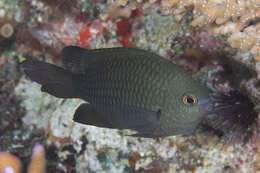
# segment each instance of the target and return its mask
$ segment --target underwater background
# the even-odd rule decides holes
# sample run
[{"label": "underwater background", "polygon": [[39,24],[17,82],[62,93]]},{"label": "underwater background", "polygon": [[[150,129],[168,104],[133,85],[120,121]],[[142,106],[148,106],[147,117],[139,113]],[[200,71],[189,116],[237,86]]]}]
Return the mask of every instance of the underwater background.
[{"label": "underwater background", "polygon": [[247,107],[240,112],[252,112],[252,108],[259,112],[260,94],[260,0],[254,0],[227,1],[221,0],[139,0],[133,1],[119,0],[0,0],[0,173],[9,171],[35,173],[45,172],[50,173],[86,173],[111,173],[125,172],[130,173],[161,173],[165,172],[196,173],[255,173],[260,172],[260,120],[258,115],[251,121],[243,118],[243,124],[249,127],[246,131],[235,123],[216,127],[212,122],[204,121],[192,135],[175,136],[153,139],[137,138],[126,136],[127,132],[77,124],[72,120],[74,110],[84,101],[77,99],[58,99],[46,93],[40,92],[40,86],[26,77],[20,65],[25,58],[29,57],[61,65],[60,52],[64,46],[77,45],[87,49],[93,49],[115,47],[137,47],[156,53],[182,67],[203,84],[222,92],[238,91],[245,96],[245,102],[254,103],[254,108]]}]

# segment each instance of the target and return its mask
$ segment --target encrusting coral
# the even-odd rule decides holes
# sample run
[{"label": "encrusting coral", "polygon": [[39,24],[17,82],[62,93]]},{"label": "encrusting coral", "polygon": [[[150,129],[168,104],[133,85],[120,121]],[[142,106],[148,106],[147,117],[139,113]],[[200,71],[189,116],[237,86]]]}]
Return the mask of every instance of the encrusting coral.
[{"label": "encrusting coral", "polygon": [[[193,20],[191,25],[196,26],[209,26],[209,32],[215,35],[231,34],[228,40],[232,47],[250,51],[254,55],[256,60],[260,60],[260,26],[259,22],[260,18],[260,1],[258,0],[194,0],[150,0],[149,4],[156,3],[160,4],[162,13],[166,15],[174,14],[176,19],[177,20],[181,20],[185,13],[192,10],[193,16]],[[143,1],[141,0],[132,1],[122,0],[117,0],[117,5],[122,6],[128,5],[133,6],[140,6]]]},{"label": "encrusting coral", "polygon": [[[21,173],[22,171],[22,164],[19,158],[7,152],[0,152],[0,173]],[[42,145],[36,145],[33,149],[32,154],[31,161],[28,167],[27,173],[44,173],[45,171],[45,151]]]}]

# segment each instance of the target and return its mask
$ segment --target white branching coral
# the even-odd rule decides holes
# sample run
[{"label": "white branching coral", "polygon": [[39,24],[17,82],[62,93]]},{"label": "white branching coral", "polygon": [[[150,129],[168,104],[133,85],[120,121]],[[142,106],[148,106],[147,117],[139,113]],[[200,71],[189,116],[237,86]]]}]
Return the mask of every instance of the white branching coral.
[{"label": "white branching coral", "polygon": [[228,42],[230,42],[232,47],[237,48],[246,49],[250,49],[250,51],[254,54],[256,54],[260,52],[260,23],[254,26],[250,26],[246,28],[245,28],[243,32],[239,31],[234,33],[229,37]]},{"label": "white branching coral", "polygon": [[[231,35],[228,40],[232,47],[250,50],[256,57],[260,57],[260,35],[260,29],[259,25],[260,21],[260,0],[161,0],[153,1],[151,0],[147,3],[158,3],[164,15],[169,15],[174,14],[177,20],[181,20],[185,13],[192,10],[193,16],[193,20],[191,25],[196,26],[209,26],[209,31],[211,34],[218,35],[229,34]],[[137,6],[143,5],[136,1],[118,0],[117,3],[119,5],[125,5],[129,4],[132,6],[135,4]]]}]

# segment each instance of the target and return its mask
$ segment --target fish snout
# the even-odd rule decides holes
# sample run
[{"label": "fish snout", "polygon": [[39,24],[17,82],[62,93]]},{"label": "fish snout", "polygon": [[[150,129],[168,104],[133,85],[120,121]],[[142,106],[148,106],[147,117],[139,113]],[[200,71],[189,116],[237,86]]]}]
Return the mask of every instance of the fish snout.
[{"label": "fish snout", "polygon": [[199,112],[203,114],[203,115],[207,115],[213,112],[214,111],[214,107],[212,102],[211,99],[201,99],[203,100],[199,101],[199,106],[200,104],[199,111]]}]

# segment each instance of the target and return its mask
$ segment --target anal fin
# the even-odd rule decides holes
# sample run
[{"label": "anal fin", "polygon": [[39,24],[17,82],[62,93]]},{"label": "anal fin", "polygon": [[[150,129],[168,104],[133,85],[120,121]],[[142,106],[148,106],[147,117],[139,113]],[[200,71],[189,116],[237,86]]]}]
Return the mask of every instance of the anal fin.
[{"label": "anal fin", "polygon": [[74,114],[73,120],[76,122],[88,125],[99,126],[97,127],[113,128],[113,126],[107,121],[103,115],[96,111],[94,107],[90,104],[82,103],[77,109]]}]

